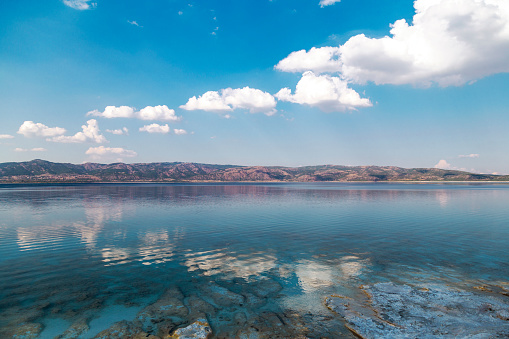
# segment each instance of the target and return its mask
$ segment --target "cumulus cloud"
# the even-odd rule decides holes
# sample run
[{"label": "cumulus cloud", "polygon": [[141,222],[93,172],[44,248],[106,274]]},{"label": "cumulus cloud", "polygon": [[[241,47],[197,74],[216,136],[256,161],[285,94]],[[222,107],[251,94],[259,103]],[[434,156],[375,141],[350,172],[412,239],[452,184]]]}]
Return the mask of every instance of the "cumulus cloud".
[{"label": "cumulus cloud", "polygon": [[279,62],[275,67],[275,69],[286,72],[299,72],[312,71],[315,73],[332,73],[341,71],[341,61],[339,60],[340,52],[340,47],[325,47],[317,48],[313,47],[307,52],[303,50],[293,52],[287,57]]},{"label": "cumulus cloud", "polygon": [[26,137],[53,137],[61,135],[66,133],[66,130],[64,128],[56,127],[49,127],[41,123],[35,123],[32,121],[25,121],[19,128],[17,133],[22,135]]},{"label": "cumulus cloud", "polygon": [[148,106],[136,113],[136,118],[143,120],[152,120],[173,121],[177,121],[181,119],[175,115],[175,111],[173,109],[169,109],[166,105],[160,105],[158,106]]},{"label": "cumulus cloud", "polygon": [[153,123],[153,124],[142,126],[144,127],[139,128],[139,132],[140,131],[151,133],[161,133],[165,134],[170,132],[170,126],[169,128],[168,124],[162,125],[158,125],[160,124]]},{"label": "cumulus cloud", "polygon": [[292,94],[290,88],[283,88],[275,95],[279,100],[308,105],[313,107],[317,107],[326,112],[339,111],[354,110],[358,107],[368,107],[373,106],[368,98],[361,98],[359,94],[354,90],[348,87],[347,82],[337,77],[333,77],[329,75],[315,75],[313,72],[309,71],[304,73],[301,79],[296,86],[295,94]]},{"label": "cumulus cloud", "polygon": [[114,148],[108,147],[101,146],[97,147],[90,147],[84,154],[94,157],[92,158],[110,157],[112,156],[121,158],[124,157],[134,157],[138,154],[136,152],[131,150],[127,150],[123,148]]},{"label": "cumulus cloud", "polygon": [[182,118],[176,116],[174,109],[169,109],[166,105],[160,105],[156,106],[148,106],[144,108],[139,111],[136,111],[135,108],[127,106],[107,106],[103,112],[101,112],[98,110],[94,110],[87,113],[87,115],[97,116],[105,118],[134,118],[142,120],[178,121]]},{"label": "cumulus cloud", "polygon": [[342,0],[320,0],[319,4],[322,8],[326,6],[332,5],[341,1]]},{"label": "cumulus cloud", "polygon": [[78,143],[91,142],[100,143],[107,142],[106,138],[101,134],[96,120],[95,119],[91,119],[87,121],[87,125],[82,125],[82,132],[78,132],[73,136],[62,136],[64,135],[54,137],[46,140],[49,141],[65,143]]},{"label": "cumulus cloud", "polygon": [[17,152],[30,152],[28,151],[37,152],[41,152],[48,151],[44,148],[35,148],[29,149],[19,148],[15,148],[14,151]]},{"label": "cumulus cloud", "polygon": [[197,98],[194,96],[188,100],[188,101],[185,105],[181,105],[180,108],[186,110],[202,110],[212,112],[218,112],[233,111],[232,107],[228,106],[225,102],[222,96],[216,91],[209,91],[200,96]]},{"label": "cumulus cloud", "polygon": [[97,116],[105,118],[132,118],[134,117],[135,109],[131,107],[127,106],[118,106],[120,107],[112,106],[107,106],[103,112],[101,112],[98,110],[94,110],[87,113],[87,115]]},{"label": "cumulus cloud", "polygon": [[451,170],[467,172],[474,173],[481,173],[481,172],[475,169],[460,168],[452,165],[445,160],[441,159],[434,167],[434,168],[447,170]]},{"label": "cumulus cloud", "polygon": [[81,10],[87,10],[96,7],[97,4],[91,0],[62,0],[65,5],[74,9]]},{"label": "cumulus cloud", "polygon": [[188,101],[185,105],[181,105],[180,108],[186,110],[202,110],[212,112],[223,113],[230,112],[236,109],[243,109],[247,110],[251,113],[263,113],[269,116],[275,114],[276,101],[271,94],[260,90],[248,87],[234,89],[228,88],[217,91],[209,91],[198,97],[194,96],[188,100]]},{"label": "cumulus cloud", "polygon": [[470,154],[466,155],[460,155],[457,157],[462,158],[479,158],[479,154]]},{"label": "cumulus cloud", "polygon": [[174,133],[177,135],[183,135],[187,134],[187,131],[183,129],[174,129]]},{"label": "cumulus cloud", "polygon": [[454,167],[445,160],[441,159],[443,160],[439,160],[439,161],[434,167],[434,168],[441,169],[447,169],[445,170],[455,169]]},{"label": "cumulus cloud", "polygon": [[110,129],[106,129],[106,132],[111,133],[117,135],[128,135],[128,129],[125,127],[121,128],[123,129],[116,129],[112,130]]},{"label": "cumulus cloud", "polygon": [[[351,37],[345,44],[339,47],[339,61],[341,65],[340,75],[350,82],[360,83],[373,82],[377,84],[410,84],[420,86],[428,86],[435,83],[441,86],[459,86],[496,73],[509,72],[509,2],[505,0],[418,0],[414,1],[415,13],[411,25],[404,19],[398,20],[391,25],[390,35],[382,38],[370,38],[362,34]],[[310,60],[311,54],[299,51],[285,59],[291,66],[287,66],[289,70],[310,68],[315,64]],[[321,53],[315,51],[316,65],[326,64]],[[329,60],[333,61],[338,57],[336,52]]]},{"label": "cumulus cloud", "polygon": [[10,139],[14,138],[14,136],[7,134],[0,134],[0,139]]}]

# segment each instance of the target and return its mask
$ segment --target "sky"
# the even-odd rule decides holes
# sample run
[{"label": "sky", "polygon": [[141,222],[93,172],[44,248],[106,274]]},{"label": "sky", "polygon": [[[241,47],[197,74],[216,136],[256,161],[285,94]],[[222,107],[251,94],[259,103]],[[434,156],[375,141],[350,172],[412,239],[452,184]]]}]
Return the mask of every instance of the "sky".
[{"label": "sky", "polygon": [[25,161],[38,158],[58,162],[194,162],[220,164],[301,166],[326,164],[398,166],[407,168],[432,167],[509,175],[509,1],[505,0],[215,0],[200,1],[162,0],[131,1],[81,0],[20,0],[0,2],[0,162]]}]

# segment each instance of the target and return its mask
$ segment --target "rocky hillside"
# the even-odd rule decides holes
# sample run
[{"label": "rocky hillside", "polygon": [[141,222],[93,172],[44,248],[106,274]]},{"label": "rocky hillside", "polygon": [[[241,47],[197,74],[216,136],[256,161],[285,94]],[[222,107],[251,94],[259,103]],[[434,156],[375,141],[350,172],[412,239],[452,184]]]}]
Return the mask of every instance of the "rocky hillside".
[{"label": "rocky hillside", "polygon": [[55,163],[37,159],[32,161],[0,163],[0,183],[49,182],[133,182],[147,181],[170,182],[214,181],[225,182],[260,181],[320,182],[327,181],[489,181],[509,181],[509,176],[503,176],[480,174],[431,168],[418,168],[408,169],[390,166],[344,166],[330,165],[299,167],[279,167],[218,165],[174,162],[170,163],[139,163],[135,164],[115,163],[109,164],[87,163],[83,164]]}]

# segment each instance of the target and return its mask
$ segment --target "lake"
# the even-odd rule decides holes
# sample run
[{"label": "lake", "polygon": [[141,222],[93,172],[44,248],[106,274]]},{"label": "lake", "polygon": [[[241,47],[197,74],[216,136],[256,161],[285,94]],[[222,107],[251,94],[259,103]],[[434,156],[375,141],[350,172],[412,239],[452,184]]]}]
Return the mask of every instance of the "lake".
[{"label": "lake", "polygon": [[144,333],[162,337],[203,317],[209,321],[213,338],[251,337],[289,337],[330,338],[353,337],[342,318],[324,306],[324,299],[333,294],[357,299],[362,293],[360,286],[388,282],[418,286],[450,286],[467,291],[483,285],[509,287],[509,185],[497,184],[303,183],[273,183],[267,184],[120,184],[64,185],[0,185],[0,337],[35,338],[73,338],[114,337],[111,326],[123,327],[126,332],[142,328]]}]

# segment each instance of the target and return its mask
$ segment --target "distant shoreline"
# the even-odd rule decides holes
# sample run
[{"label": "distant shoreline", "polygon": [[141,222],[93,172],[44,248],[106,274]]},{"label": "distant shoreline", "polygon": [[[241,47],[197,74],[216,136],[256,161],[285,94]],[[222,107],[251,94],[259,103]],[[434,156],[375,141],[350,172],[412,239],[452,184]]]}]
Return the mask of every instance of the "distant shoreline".
[{"label": "distant shoreline", "polygon": [[30,182],[0,182],[0,187],[3,185],[100,185],[104,184],[108,185],[137,184],[163,184],[167,185],[204,184],[226,184],[231,185],[254,184],[509,184],[509,181],[486,181],[478,180],[476,181],[309,181],[305,182],[299,181],[112,181],[104,182],[100,181],[92,182],[42,182],[44,181],[38,182],[34,181]]},{"label": "distant shoreline", "polygon": [[374,182],[395,183],[436,183],[451,182],[462,183],[491,182],[498,183],[509,182],[509,175],[480,174],[454,170],[449,170],[434,168],[405,168],[393,166],[359,166],[323,165],[296,167],[272,166],[248,166],[171,162],[126,164],[122,163],[101,164],[97,163],[74,164],[68,163],[55,163],[38,159],[25,162],[18,162],[0,163],[0,184],[59,183],[65,184],[122,183],[283,183],[313,182],[335,183],[370,183]]}]

